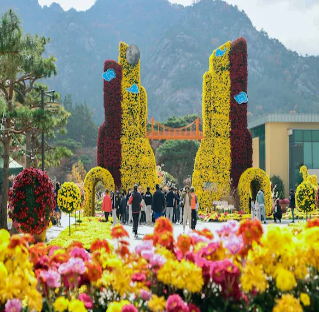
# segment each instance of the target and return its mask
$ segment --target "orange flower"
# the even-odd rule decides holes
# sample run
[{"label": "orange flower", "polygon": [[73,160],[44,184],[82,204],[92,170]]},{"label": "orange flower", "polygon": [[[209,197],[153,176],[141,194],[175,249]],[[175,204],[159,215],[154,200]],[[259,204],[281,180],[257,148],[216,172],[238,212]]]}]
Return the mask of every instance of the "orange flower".
[{"label": "orange flower", "polygon": [[153,242],[154,238],[154,234],[146,234],[145,236],[144,234],[143,241],[149,240],[152,240]]},{"label": "orange flower", "polygon": [[179,236],[177,240],[177,246],[180,251],[184,254],[186,254],[190,249],[191,245],[193,245],[193,241],[192,238],[185,234],[183,234]]},{"label": "orange flower", "polygon": [[117,239],[125,237],[129,237],[129,236],[128,232],[124,229],[123,225],[119,224],[117,224],[112,228],[111,233],[111,235],[113,239]]},{"label": "orange flower", "polygon": [[102,268],[98,263],[92,262],[87,262],[89,261],[85,262],[87,269],[87,274],[91,282],[97,281],[101,276],[102,274]]},{"label": "orange flower", "polygon": [[66,251],[69,252],[75,247],[82,248],[84,248],[83,244],[79,241],[72,241],[68,247]]},{"label": "orange flower", "polygon": [[173,249],[174,247],[174,238],[172,233],[168,231],[160,233],[154,235],[153,245],[155,246],[158,244],[162,246],[167,248],[168,249]]},{"label": "orange flower", "polygon": [[130,251],[128,247],[124,245],[122,245],[117,249],[117,253],[123,258],[127,255],[128,256],[130,255]]},{"label": "orange flower", "polygon": [[167,231],[172,233],[173,231],[173,226],[171,222],[168,218],[162,217],[161,217],[156,220],[154,228],[154,235],[165,232],[167,232]]},{"label": "orange flower", "polygon": [[[8,248],[13,249],[17,246],[19,246],[23,249],[27,248],[28,247],[29,239],[30,239],[29,235],[19,236],[21,235],[15,234],[10,238],[10,242],[8,246]],[[26,248],[23,248],[24,247]]]},{"label": "orange flower", "polygon": [[308,219],[308,220],[306,224],[306,228],[319,227],[319,218],[315,218],[313,219]]},{"label": "orange flower", "polygon": [[40,258],[47,254],[47,249],[44,243],[38,243],[38,244],[31,246],[29,250],[30,256],[30,261],[35,265],[39,258]]},{"label": "orange flower", "polygon": [[243,220],[240,222],[240,226],[238,230],[238,235],[242,235],[243,240],[246,245],[251,245],[253,241],[260,242],[260,239],[263,233],[263,230],[261,224],[259,220],[253,220],[247,219],[249,220]]},{"label": "orange flower", "polygon": [[57,253],[57,254],[52,256],[50,259],[50,265],[54,263],[58,263],[61,264],[67,262],[69,259],[70,258],[68,254],[64,252],[65,253]]},{"label": "orange flower", "polygon": [[200,230],[195,230],[194,232],[198,233],[198,234],[207,238],[211,240],[215,237],[214,236],[211,231],[205,228],[206,229]]},{"label": "orange flower", "polygon": [[91,245],[91,246],[90,250],[92,254],[95,251],[100,250],[104,248],[107,253],[110,253],[111,250],[109,245],[108,241],[104,239],[102,240],[101,241],[98,237]]}]

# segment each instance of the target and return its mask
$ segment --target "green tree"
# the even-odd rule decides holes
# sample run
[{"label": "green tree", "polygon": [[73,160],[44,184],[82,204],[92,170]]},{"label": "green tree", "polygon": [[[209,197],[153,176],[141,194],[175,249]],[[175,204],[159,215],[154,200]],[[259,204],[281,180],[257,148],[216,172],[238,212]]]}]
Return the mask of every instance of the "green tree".
[{"label": "green tree", "polygon": [[75,141],[81,142],[84,147],[96,147],[97,143],[98,127],[93,120],[93,114],[85,101],[83,104],[77,104],[73,107],[72,99],[71,95],[68,95],[64,98],[63,105],[66,110],[71,113],[67,126],[67,137]]},{"label": "green tree", "polygon": [[32,128],[32,123],[34,119],[34,114],[39,114],[15,102],[15,94],[18,90],[26,95],[31,91],[35,83],[38,79],[45,78],[57,73],[55,63],[56,59],[52,56],[44,58],[45,47],[49,40],[44,37],[24,35],[19,18],[12,10],[8,10],[1,18],[0,25],[0,91],[5,100],[5,117],[1,121],[2,130],[1,142],[3,145],[3,159],[4,157],[2,201],[0,212],[0,228],[7,228],[7,201],[8,187],[10,146],[14,135],[24,135],[26,131]]},{"label": "green tree", "polygon": [[177,141],[169,140],[159,147],[156,152],[156,157],[157,163],[164,163],[164,170],[174,176],[177,180],[180,187],[183,185],[183,180],[193,173],[195,159],[199,146],[199,142],[195,141],[186,141],[188,140],[181,141]]},{"label": "green tree", "polygon": [[195,114],[189,114],[181,117],[177,117],[175,116],[169,117],[167,121],[163,123],[166,126],[174,128],[178,128],[186,126],[190,124],[198,118],[199,116]]},{"label": "green tree", "polygon": [[273,175],[270,179],[274,188],[276,185],[276,189],[275,193],[279,192],[278,193],[278,195],[280,199],[284,199],[284,190],[285,192],[283,180],[278,176],[277,175]]}]

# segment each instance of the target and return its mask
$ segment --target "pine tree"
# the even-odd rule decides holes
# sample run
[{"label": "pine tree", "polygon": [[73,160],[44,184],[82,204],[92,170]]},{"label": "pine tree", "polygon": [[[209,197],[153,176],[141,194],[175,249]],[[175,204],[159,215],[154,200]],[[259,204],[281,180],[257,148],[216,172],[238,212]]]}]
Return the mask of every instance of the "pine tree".
[{"label": "pine tree", "polygon": [[0,228],[7,228],[7,198],[9,182],[9,165],[10,147],[14,135],[24,134],[31,128],[35,113],[20,104],[15,102],[15,92],[21,92],[25,96],[31,91],[35,83],[38,79],[50,77],[53,74],[57,74],[55,63],[56,59],[52,56],[47,58],[43,58],[45,47],[50,40],[44,37],[24,35],[19,18],[12,10],[8,10],[2,17],[0,23],[0,92],[5,100],[5,118],[1,120],[2,131],[0,140],[3,145],[3,159],[4,157],[2,200],[0,212]]}]

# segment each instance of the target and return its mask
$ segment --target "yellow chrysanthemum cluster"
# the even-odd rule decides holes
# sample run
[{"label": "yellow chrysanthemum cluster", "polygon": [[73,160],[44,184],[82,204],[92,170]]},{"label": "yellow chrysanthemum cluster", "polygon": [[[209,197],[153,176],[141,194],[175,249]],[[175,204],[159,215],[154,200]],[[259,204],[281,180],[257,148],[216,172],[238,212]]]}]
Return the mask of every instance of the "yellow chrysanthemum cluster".
[{"label": "yellow chrysanthemum cluster", "polygon": [[303,181],[297,188],[296,193],[296,197],[295,195],[297,207],[303,211],[308,212],[314,211],[316,208],[316,202],[317,180],[317,176],[315,175],[310,175],[309,176],[308,171],[306,166],[302,166],[300,169],[300,173],[302,173],[303,177]]},{"label": "yellow chrysanthemum cluster", "polygon": [[91,169],[87,174],[84,181],[85,203],[85,208],[84,212],[86,216],[94,216],[95,214],[95,187],[97,183],[98,182],[102,182],[104,186],[110,190],[115,190],[115,186],[113,177],[109,171],[101,167],[96,167],[92,169]]},{"label": "yellow chrysanthemum cluster", "polygon": [[[308,228],[296,235],[288,228],[270,226],[267,231],[262,237],[260,245],[256,243],[249,251],[246,264],[241,277],[241,283],[242,287],[245,292],[250,292],[254,289],[262,293],[268,288],[268,282],[271,280],[275,281],[276,286],[280,292],[289,292],[294,290],[298,283],[305,282],[309,279],[309,267],[313,267],[315,270],[319,270],[319,227]],[[303,295],[302,299],[305,303],[303,304],[309,304],[307,297]],[[278,310],[280,305],[284,305],[284,301],[277,305],[277,311],[291,311],[289,310]]]},{"label": "yellow chrysanthemum cluster", "polygon": [[71,182],[66,182],[64,183],[63,183],[58,193],[57,202],[59,207],[63,212],[70,213],[80,208],[81,204],[81,194],[80,189],[75,183]]},{"label": "yellow chrysanthemum cluster", "polygon": [[229,59],[229,53],[231,49],[231,42],[228,42],[218,49],[226,52],[221,56],[216,57],[216,49],[211,56],[209,63],[209,72],[204,73],[203,82],[203,98],[202,102],[203,110],[204,134],[205,138],[201,140],[201,144],[196,156],[193,177],[193,182],[201,208],[208,208],[212,206],[212,201],[218,200],[224,195],[229,194],[230,188],[231,149],[230,140],[230,122],[229,118],[230,102],[230,90],[231,84],[229,68],[230,64]]},{"label": "yellow chrysanthemum cluster", "polygon": [[266,215],[271,213],[271,185],[270,180],[268,176],[264,170],[257,168],[249,168],[241,175],[238,186],[238,194],[240,198],[240,207],[243,212],[249,213],[249,196],[251,196],[251,183],[254,181],[258,182],[259,187],[263,190],[265,198],[265,207]]},{"label": "yellow chrysanthemum cluster", "polygon": [[69,234],[69,228],[64,229],[57,238],[51,240],[49,245],[54,246],[60,246],[66,248],[73,242],[76,241],[82,242],[84,248],[89,249],[92,243],[98,238],[102,240],[105,239],[111,240],[111,222],[100,222],[98,218],[88,217],[90,218],[85,218],[81,219],[81,225],[77,226],[76,227],[72,225],[71,230],[71,237]]},{"label": "yellow chrysanthemum cluster", "polygon": [[10,240],[10,236],[8,232],[4,230],[0,230],[0,306],[10,299],[18,299],[25,302],[31,310],[41,311],[42,307],[42,295],[36,288],[38,282],[33,270],[33,266],[29,261],[29,253],[27,248],[22,245],[20,245],[9,247]]},{"label": "yellow chrysanthemum cluster", "polygon": [[176,260],[168,260],[158,272],[158,280],[162,282],[167,285],[171,285],[179,289],[185,289],[191,293],[196,293],[200,292],[204,284],[202,276],[202,269],[197,266],[193,263],[189,261],[183,260],[180,262]]},{"label": "yellow chrysanthemum cluster", "polygon": [[[147,115],[147,93],[140,83],[140,62],[133,66],[128,63],[126,57],[126,53],[128,45],[121,41],[119,49],[119,62],[122,67],[123,72],[122,85],[122,133],[121,140],[122,152],[121,175],[121,184],[123,189],[131,188],[136,184],[140,185],[143,191],[149,186],[153,191],[157,182],[156,165],[155,156],[146,135]],[[128,91],[135,83],[138,87],[139,93],[133,93]]]}]

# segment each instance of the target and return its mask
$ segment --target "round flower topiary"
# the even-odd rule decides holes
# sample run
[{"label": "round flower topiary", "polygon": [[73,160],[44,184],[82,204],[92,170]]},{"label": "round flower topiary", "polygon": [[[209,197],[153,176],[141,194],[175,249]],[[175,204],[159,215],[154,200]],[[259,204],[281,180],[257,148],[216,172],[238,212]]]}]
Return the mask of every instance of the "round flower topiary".
[{"label": "round flower topiary", "polygon": [[65,182],[61,187],[58,193],[57,203],[60,210],[66,213],[70,213],[74,211],[79,209],[81,205],[81,194],[80,189],[75,183],[71,182]]},{"label": "round flower topiary", "polygon": [[46,173],[38,169],[30,168],[31,169],[26,168],[16,177],[12,186],[9,191],[9,216],[12,220],[15,227],[20,233],[27,233],[37,235],[41,234],[48,226],[56,204],[54,197],[54,188],[50,179]]},{"label": "round flower topiary", "polygon": [[296,194],[295,199],[296,197],[296,203],[299,209],[300,209],[305,212],[310,212],[316,209],[316,189],[313,184],[308,181],[304,181],[297,187]]}]

